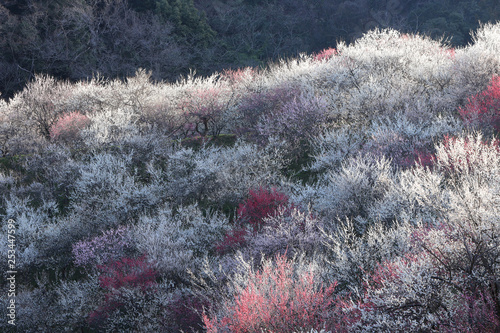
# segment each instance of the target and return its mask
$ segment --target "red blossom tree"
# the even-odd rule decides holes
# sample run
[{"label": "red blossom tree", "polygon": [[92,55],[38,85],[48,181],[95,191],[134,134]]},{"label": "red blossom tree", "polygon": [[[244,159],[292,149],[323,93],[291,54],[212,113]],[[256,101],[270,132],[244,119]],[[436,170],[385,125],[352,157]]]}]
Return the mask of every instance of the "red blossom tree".
[{"label": "red blossom tree", "polygon": [[498,133],[500,130],[500,76],[493,76],[488,87],[484,91],[469,98],[468,103],[463,108],[459,108],[459,112],[465,123],[475,128],[481,129],[487,132],[494,131]]},{"label": "red blossom tree", "polygon": [[222,241],[216,245],[216,251],[220,254],[227,253],[244,245],[247,234],[246,226],[250,226],[254,232],[258,232],[262,228],[265,218],[276,216],[279,208],[289,206],[289,199],[287,195],[278,191],[274,188],[269,190],[262,187],[254,190],[250,190],[248,198],[240,204],[237,210],[237,214],[238,218],[233,229],[229,230]]},{"label": "red blossom tree", "polygon": [[107,264],[97,266],[101,272],[99,279],[99,285],[106,290],[105,299],[103,304],[89,315],[88,322],[94,327],[98,327],[115,311],[124,305],[121,300],[121,295],[125,289],[138,289],[141,293],[146,293],[156,286],[156,279],[157,273],[152,264],[147,261],[145,255],[138,258],[129,258],[125,257]]},{"label": "red blossom tree", "polygon": [[241,224],[248,224],[252,226],[255,231],[259,230],[261,228],[265,218],[271,216],[275,216],[278,209],[283,206],[287,206],[289,202],[289,199],[287,195],[278,191],[274,188],[268,190],[262,187],[258,189],[249,191],[249,197],[244,202],[240,204],[237,211],[238,221]]}]

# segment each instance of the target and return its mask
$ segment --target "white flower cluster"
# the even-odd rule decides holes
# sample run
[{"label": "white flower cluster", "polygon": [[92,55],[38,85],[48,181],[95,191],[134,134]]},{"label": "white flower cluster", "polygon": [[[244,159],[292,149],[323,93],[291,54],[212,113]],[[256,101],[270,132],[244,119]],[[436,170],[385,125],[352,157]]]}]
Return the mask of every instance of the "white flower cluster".
[{"label": "white flower cluster", "polygon": [[[100,78],[73,84],[40,75],[10,101],[0,101],[0,214],[2,221],[15,220],[17,267],[23,278],[18,285],[19,330],[43,332],[92,330],[101,331],[179,331],[190,317],[195,331],[276,331],[322,333],[338,331],[498,331],[500,276],[500,151],[497,132],[470,131],[460,113],[468,98],[483,92],[500,73],[500,24],[487,24],[475,33],[474,44],[456,50],[429,38],[385,30],[370,31],[352,45],[340,44],[327,60],[305,55],[269,66],[268,70],[246,69],[215,74],[207,78],[189,77],[176,83],[151,82],[151,74],[143,70],[124,80],[107,81]],[[86,245],[98,243],[106,257],[93,266],[76,264],[72,251],[77,243],[84,254]],[[290,323],[263,317],[261,313],[284,313],[293,308]],[[55,126],[72,126],[65,141],[53,135]],[[115,245],[109,236],[126,227],[128,236]],[[70,123],[69,114],[86,121]],[[7,242],[0,243],[0,251],[7,254]],[[271,302],[250,302],[262,296]],[[7,310],[2,298],[1,315]],[[5,221],[0,231],[8,234]]]}]

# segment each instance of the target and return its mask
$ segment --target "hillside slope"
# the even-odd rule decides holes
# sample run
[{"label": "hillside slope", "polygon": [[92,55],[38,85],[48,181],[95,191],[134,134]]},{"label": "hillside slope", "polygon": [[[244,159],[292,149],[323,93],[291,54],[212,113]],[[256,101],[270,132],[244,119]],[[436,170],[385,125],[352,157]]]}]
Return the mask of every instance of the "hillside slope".
[{"label": "hillside slope", "polygon": [[[205,78],[189,77],[174,84],[154,82],[144,69],[123,81],[98,78],[73,84],[42,75],[7,102],[0,100],[0,211],[4,241],[0,243],[1,252],[12,256],[0,263],[15,290],[15,296],[1,297],[1,316],[14,319],[18,330],[28,332],[96,331],[101,332],[188,332],[190,327],[199,332],[321,332],[425,331],[434,332],[497,332],[500,326],[500,147],[500,25],[489,24],[475,32],[473,45],[455,49],[426,37],[404,34],[392,29],[369,31],[354,43],[256,69],[228,70]],[[14,328],[9,322],[1,321],[2,332]]]}]

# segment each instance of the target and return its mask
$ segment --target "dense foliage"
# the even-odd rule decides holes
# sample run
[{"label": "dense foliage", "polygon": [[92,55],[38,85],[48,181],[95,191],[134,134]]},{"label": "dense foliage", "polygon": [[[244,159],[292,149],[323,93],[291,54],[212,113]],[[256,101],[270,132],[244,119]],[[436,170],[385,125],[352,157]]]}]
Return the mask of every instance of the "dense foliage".
[{"label": "dense foliage", "polygon": [[[251,68],[224,71],[204,78],[190,76],[174,84],[155,81],[152,73],[142,69],[124,80],[99,78],[72,83],[41,74],[8,101],[0,101],[0,199],[1,233],[7,236],[10,219],[15,225],[17,331],[27,332],[312,332],[497,332],[500,328],[500,163],[499,125],[500,24],[488,24],[475,31],[472,44],[459,49],[423,36],[387,29],[370,31],[351,44],[339,43],[335,49],[280,62],[265,69]],[[130,15],[130,23],[151,9],[143,8],[140,15],[125,8],[115,15]],[[8,297],[0,297],[0,315],[6,319]],[[95,2],[92,10],[110,10],[109,2]],[[0,253],[8,253],[9,243],[1,241]],[[13,327],[2,320],[0,330],[7,332]],[[1,272],[8,272],[7,260],[1,260]],[[261,2],[247,2],[246,6],[258,6]]]}]

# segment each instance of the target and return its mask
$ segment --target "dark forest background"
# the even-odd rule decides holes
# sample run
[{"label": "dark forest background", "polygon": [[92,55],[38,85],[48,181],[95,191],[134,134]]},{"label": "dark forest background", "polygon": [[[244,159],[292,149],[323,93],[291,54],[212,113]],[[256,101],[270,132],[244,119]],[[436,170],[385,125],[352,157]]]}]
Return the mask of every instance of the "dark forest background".
[{"label": "dark forest background", "polygon": [[480,23],[494,22],[500,19],[500,3],[496,0],[463,1],[431,0],[357,0],[351,1],[327,0],[104,0],[0,0],[0,91],[3,98],[10,98],[38,73],[45,73],[61,79],[80,80],[97,75],[112,78],[123,78],[141,68],[151,71],[153,79],[172,81],[194,70],[200,76],[225,69],[249,66],[261,66],[271,61],[304,53],[314,53],[336,45],[338,41],[350,42],[370,29],[391,27],[402,31],[429,35],[435,38],[444,37],[454,47],[464,46],[471,42],[470,30],[476,30]]}]

